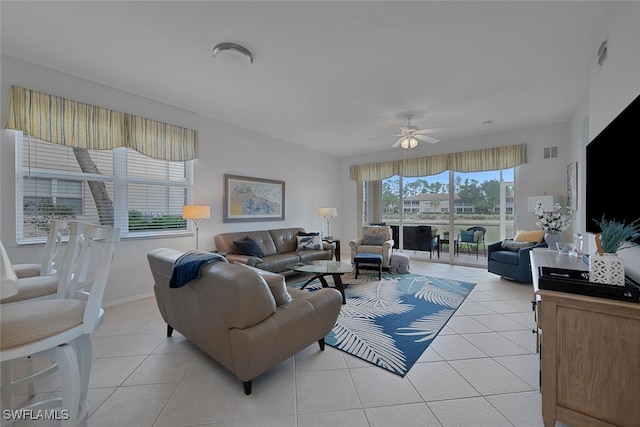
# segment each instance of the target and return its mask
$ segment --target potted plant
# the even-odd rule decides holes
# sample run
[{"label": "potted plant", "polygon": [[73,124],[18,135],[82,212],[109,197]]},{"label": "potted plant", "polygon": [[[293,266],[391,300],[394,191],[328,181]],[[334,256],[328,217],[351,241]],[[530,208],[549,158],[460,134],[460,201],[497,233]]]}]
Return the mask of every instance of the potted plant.
[{"label": "potted plant", "polygon": [[596,241],[597,251],[601,256],[604,253],[614,254],[624,247],[625,243],[634,236],[640,232],[640,218],[628,224],[614,220],[608,220],[603,217],[600,221],[596,221],[601,229],[600,233],[596,234]]},{"label": "potted plant", "polygon": [[591,255],[589,264],[590,274],[590,281],[594,282],[624,286],[625,284],[624,263],[622,258],[617,256],[617,252],[623,248],[628,247],[627,242],[633,237],[640,232],[640,219],[636,220],[629,224],[615,220],[608,220],[603,216],[601,220],[597,222],[601,230],[595,237],[597,250],[595,254]]}]

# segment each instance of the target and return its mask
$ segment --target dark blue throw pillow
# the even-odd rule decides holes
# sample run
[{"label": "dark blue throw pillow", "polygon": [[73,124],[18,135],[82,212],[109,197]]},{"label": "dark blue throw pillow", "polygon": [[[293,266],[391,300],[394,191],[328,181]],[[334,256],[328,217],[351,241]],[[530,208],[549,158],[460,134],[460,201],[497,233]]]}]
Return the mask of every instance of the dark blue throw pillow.
[{"label": "dark blue throw pillow", "polygon": [[264,254],[256,242],[247,236],[243,240],[237,241],[233,241],[240,255],[253,256],[261,258],[265,255]]}]

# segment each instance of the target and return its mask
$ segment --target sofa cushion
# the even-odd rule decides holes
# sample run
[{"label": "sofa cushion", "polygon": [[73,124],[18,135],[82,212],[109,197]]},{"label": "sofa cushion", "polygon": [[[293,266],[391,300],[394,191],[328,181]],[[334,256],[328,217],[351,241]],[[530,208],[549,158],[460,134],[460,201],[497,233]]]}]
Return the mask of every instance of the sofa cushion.
[{"label": "sofa cushion", "polygon": [[385,241],[387,240],[387,236],[385,234],[377,233],[375,234],[364,234],[363,237],[363,245],[372,246],[382,246]]},{"label": "sofa cushion", "polygon": [[292,297],[287,290],[285,277],[283,275],[252,267],[245,264],[236,262],[235,264],[255,272],[263,278],[267,284],[276,302],[277,307],[288,303],[291,301]]},{"label": "sofa cushion", "polygon": [[534,242],[538,243],[542,242],[545,234],[544,230],[527,231],[523,230],[518,230],[513,240],[516,242]]},{"label": "sofa cushion", "polygon": [[535,242],[518,242],[510,240],[505,240],[501,243],[501,247],[508,250],[513,251],[518,251],[522,248],[524,248],[538,244]]},{"label": "sofa cushion", "polygon": [[491,252],[490,260],[498,262],[504,264],[519,265],[519,253],[513,251],[505,250],[503,251],[497,251]]},{"label": "sofa cushion", "polygon": [[265,256],[263,252],[255,241],[251,239],[247,236],[243,240],[235,241],[233,242],[237,249],[240,255],[253,256],[261,258]]},{"label": "sofa cushion", "polygon": [[277,273],[285,272],[291,269],[291,266],[299,262],[301,258],[295,252],[280,254],[270,255],[263,258],[261,262],[257,262],[254,266],[261,269],[266,270]]},{"label": "sofa cushion", "polygon": [[297,236],[297,251],[308,250],[318,250],[323,249],[323,242],[319,236]]}]

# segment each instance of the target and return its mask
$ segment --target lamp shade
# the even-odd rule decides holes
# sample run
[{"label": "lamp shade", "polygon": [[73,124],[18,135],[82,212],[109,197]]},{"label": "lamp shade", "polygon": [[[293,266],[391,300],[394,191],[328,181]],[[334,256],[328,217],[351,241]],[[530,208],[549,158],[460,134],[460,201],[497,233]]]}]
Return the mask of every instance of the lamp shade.
[{"label": "lamp shade", "polygon": [[337,208],[333,207],[326,207],[322,208],[318,208],[318,215],[322,217],[337,217]]},{"label": "lamp shade", "polygon": [[556,203],[562,204],[563,199],[562,196],[556,195],[546,195],[544,196],[532,196],[527,198],[528,210],[530,212],[534,212],[536,203],[539,201],[544,211],[549,212],[553,211],[553,208]]},{"label": "lamp shade", "polygon": [[183,216],[182,214],[183,219],[210,219],[210,206],[192,205],[184,205],[183,208]]}]

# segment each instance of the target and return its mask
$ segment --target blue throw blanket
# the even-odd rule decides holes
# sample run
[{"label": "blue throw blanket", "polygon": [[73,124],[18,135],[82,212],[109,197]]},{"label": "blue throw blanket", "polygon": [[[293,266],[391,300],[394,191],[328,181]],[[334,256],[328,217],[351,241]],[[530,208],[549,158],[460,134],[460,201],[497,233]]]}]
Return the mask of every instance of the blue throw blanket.
[{"label": "blue throw blanket", "polygon": [[200,278],[200,272],[202,267],[210,262],[217,261],[228,262],[226,258],[220,254],[199,250],[195,250],[183,254],[176,260],[173,266],[170,281],[170,288],[179,288],[194,280]]}]

